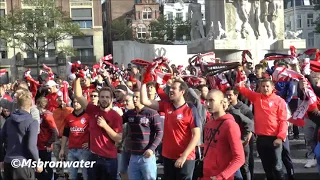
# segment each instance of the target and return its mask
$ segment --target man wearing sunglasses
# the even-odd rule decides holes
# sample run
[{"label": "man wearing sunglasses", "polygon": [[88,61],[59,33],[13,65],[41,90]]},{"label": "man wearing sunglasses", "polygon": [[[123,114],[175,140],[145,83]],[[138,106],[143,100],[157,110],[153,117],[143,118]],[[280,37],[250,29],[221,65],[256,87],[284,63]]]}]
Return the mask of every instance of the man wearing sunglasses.
[{"label": "man wearing sunglasses", "polygon": [[90,95],[90,102],[95,105],[97,106],[98,104],[99,99],[98,92],[97,90],[93,90]]}]

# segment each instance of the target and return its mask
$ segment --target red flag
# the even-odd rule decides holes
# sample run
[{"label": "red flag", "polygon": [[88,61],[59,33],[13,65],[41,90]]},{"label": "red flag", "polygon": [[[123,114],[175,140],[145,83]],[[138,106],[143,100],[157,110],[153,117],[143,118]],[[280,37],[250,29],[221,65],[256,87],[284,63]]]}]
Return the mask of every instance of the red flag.
[{"label": "red flag", "polygon": [[0,77],[6,74],[7,70],[6,72],[6,69],[0,69]]},{"label": "red flag", "polygon": [[109,55],[103,57],[99,60],[105,61],[108,61],[113,59],[112,54],[109,54]]}]

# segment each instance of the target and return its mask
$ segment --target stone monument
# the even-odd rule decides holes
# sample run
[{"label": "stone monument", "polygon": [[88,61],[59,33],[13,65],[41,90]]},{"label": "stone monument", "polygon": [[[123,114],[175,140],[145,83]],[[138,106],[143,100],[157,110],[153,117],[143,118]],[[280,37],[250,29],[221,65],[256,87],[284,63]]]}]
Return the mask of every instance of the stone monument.
[{"label": "stone monument", "polygon": [[201,4],[196,2],[198,1],[197,0],[193,0],[192,3],[189,4],[188,11],[188,17],[191,21],[191,31],[190,33],[191,41],[201,38],[203,38],[205,37],[203,24],[202,17],[201,8]]},{"label": "stone monument", "polygon": [[189,44],[188,42],[188,54],[204,53],[214,51],[217,57],[219,57],[224,61],[239,61],[241,58],[241,52],[244,50],[250,50],[256,62],[260,61],[266,53],[275,52],[287,53],[290,46],[292,45],[299,49],[305,49],[306,45],[305,40],[295,38],[285,39],[284,24],[284,17],[283,0],[205,0],[206,24],[206,32],[208,32],[207,37],[197,38],[193,38]]}]

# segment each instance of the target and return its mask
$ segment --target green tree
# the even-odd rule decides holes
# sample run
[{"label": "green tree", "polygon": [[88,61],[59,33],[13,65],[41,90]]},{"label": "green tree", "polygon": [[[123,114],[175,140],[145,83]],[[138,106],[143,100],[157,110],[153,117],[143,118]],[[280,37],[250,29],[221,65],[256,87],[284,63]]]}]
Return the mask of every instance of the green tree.
[{"label": "green tree", "polygon": [[[175,32],[176,38],[174,39],[179,40],[189,40],[191,39],[190,35],[191,27],[191,23],[188,21],[184,21],[181,19],[176,19],[175,24]],[[183,38],[184,36],[185,38],[185,39]]]},{"label": "green tree", "polygon": [[121,19],[117,19],[113,21],[112,21],[111,25],[111,29],[112,41],[133,40],[132,39],[132,29],[131,24],[129,24],[127,23],[125,18],[119,18]]},{"label": "green tree", "polygon": [[[318,16],[316,21],[315,22],[316,28],[315,26],[315,31],[316,33],[320,33],[320,16],[318,12]],[[315,4],[314,9],[319,12],[320,8],[320,1],[318,0],[313,0],[313,1],[314,6]]]},{"label": "green tree", "polygon": [[[61,7],[57,7],[54,0],[23,0],[23,3],[35,8],[29,9],[14,8],[12,12],[4,16],[0,17],[0,38],[6,41],[8,47],[18,48],[24,52],[36,55],[37,63],[37,73],[39,73],[40,58],[44,58],[45,54],[51,44],[56,46],[59,41],[68,39],[74,36],[81,36],[83,35],[78,24],[74,24],[72,20],[67,12],[63,12]],[[69,46],[62,46],[60,47],[56,47],[56,53],[70,55],[74,54],[73,48]]]},{"label": "green tree", "polygon": [[172,44],[172,43],[174,40],[174,21],[172,20],[166,20],[168,19],[164,16],[160,16],[157,20],[152,21],[149,26],[149,31],[151,35],[151,37],[149,41],[149,43],[156,44]]}]

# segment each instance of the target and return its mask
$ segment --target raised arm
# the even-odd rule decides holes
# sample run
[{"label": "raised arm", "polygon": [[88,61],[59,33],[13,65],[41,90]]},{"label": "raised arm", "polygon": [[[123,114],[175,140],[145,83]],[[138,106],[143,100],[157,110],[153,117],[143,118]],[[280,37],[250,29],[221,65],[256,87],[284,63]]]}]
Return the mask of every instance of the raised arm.
[{"label": "raised arm", "polygon": [[140,93],[141,99],[141,103],[146,106],[157,111],[159,111],[159,103],[157,101],[151,100],[148,98],[147,93],[147,89],[146,84],[143,84],[141,87]]},{"label": "raised arm", "polygon": [[83,109],[87,109],[86,108],[88,104],[88,103],[87,99],[83,96],[82,91],[81,83],[80,82],[80,78],[76,78],[74,82],[74,95],[77,100]]}]

